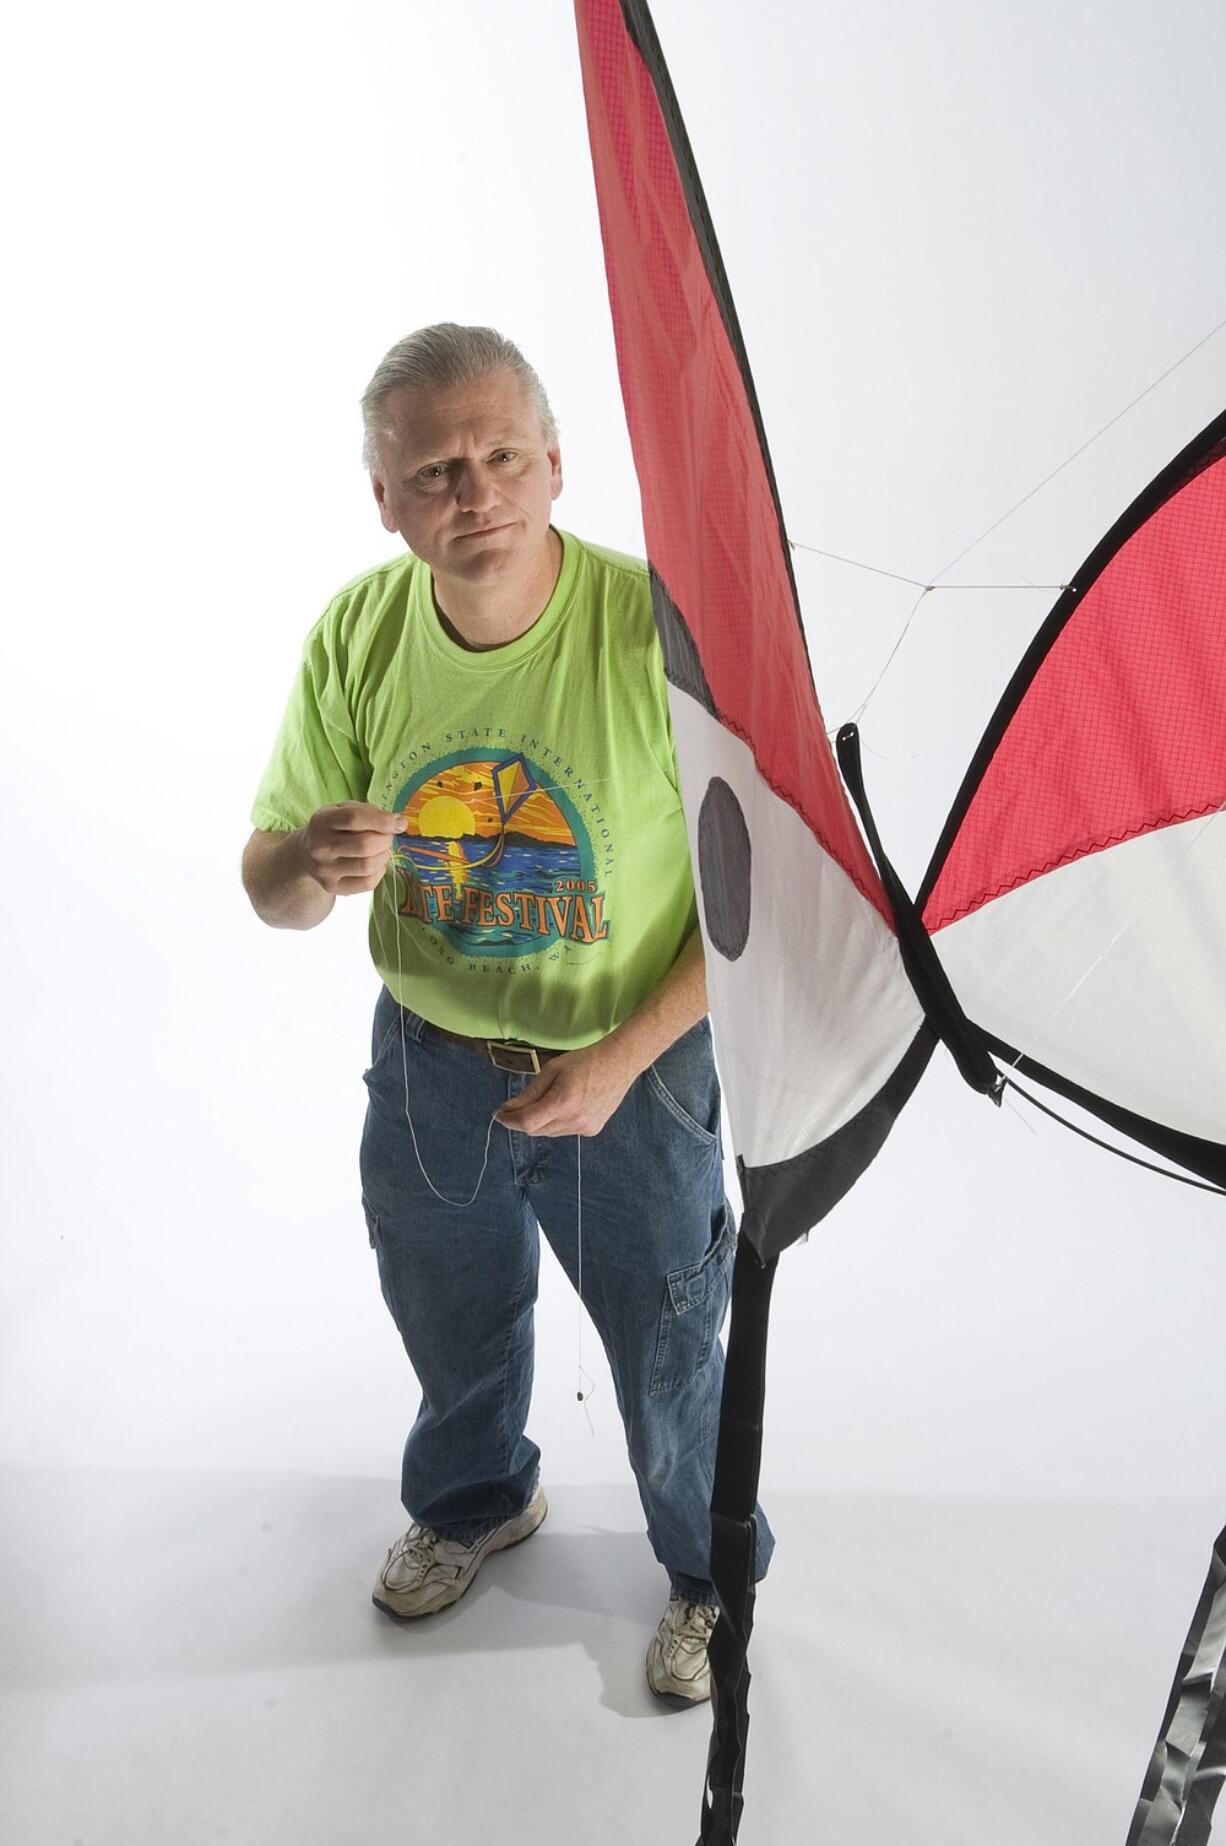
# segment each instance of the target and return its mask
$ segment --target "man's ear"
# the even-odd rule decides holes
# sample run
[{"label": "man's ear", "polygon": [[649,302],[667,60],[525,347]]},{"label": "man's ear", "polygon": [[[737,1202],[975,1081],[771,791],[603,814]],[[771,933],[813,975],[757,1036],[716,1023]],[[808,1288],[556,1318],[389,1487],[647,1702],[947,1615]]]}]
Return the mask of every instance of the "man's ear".
[{"label": "man's ear", "polygon": [[563,487],[563,477],[560,450],[556,444],[547,449],[547,453],[551,466],[551,498],[555,500],[559,497]]},{"label": "man's ear", "polygon": [[372,490],[380,511],[381,523],[390,532],[396,532],[398,528],[387,507],[385,484],[380,476],[376,473],[372,472],[370,476]]}]

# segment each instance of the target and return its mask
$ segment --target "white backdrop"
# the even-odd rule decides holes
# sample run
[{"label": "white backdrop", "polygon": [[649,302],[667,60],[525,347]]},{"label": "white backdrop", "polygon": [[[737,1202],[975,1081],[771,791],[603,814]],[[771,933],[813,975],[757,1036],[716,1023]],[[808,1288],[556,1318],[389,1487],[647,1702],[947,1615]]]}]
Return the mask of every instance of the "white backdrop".
[{"label": "white backdrop", "polygon": [[[249,810],[306,631],[341,582],[393,553],[359,464],[358,395],[386,346],[436,318],[492,322],[518,341],[546,379],[562,428],[567,529],[641,552],[637,495],[617,385],[572,20],[563,0],[501,6],[219,4],[200,13],[120,2],[22,19],[3,127],[10,176],[5,403],[7,848],[3,1411],[5,1674],[2,1817],[16,1842],[370,1841],[403,1826],[448,1842],[504,1839],[687,1840],[696,1822],[704,1720],[659,1727],[639,1677],[663,1585],[646,1551],[606,1373],[586,1417],[575,1401],[578,1310],[551,1261],[543,1265],[534,1425],[556,1506],[552,1528],[432,1632],[424,1679],[364,1600],[399,1527],[398,1455],[417,1394],[381,1299],[358,1201],[356,1157],[374,980],[359,899],[305,935],[262,928],[238,883]],[[1219,1349],[1226,1271],[1221,1202],[1115,1162],[1047,1123],[973,1098],[938,1061],[868,1176],[778,1275],[763,1490],[780,1542],[763,1597],[747,1842],[805,1820],[805,1839],[1047,1841],[1120,1846],[1226,1498]],[[1226,20],[1214,2],[810,6],[659,0],[655,11],[737,300],[793,539],[926,579],[1099,429],[1226,315],[1221,92]],[[870,785],[884,839],[914,887],[993,702],[1054,595],[1029,590],[929,597],[863,720]],[[1205,346],[957,568],[955,582],[1056,584],[1070,573],[1135,492],[1222,406],[1226,333]],[[802,552],[796,562],[819,694],[831,726],[856,709],[900,632],[912,591]]]}]

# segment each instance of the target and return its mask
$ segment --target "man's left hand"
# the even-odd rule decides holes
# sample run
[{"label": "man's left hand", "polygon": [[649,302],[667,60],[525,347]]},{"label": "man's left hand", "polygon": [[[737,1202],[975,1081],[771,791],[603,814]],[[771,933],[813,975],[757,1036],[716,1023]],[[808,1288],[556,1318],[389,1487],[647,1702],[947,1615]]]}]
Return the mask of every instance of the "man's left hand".
[{"label": "man's left hand", "polygon": [[638,1073],[612,1041],[601,1041],[594,1045],[555,1056],[542,1069],[530,1085],[498,1109],[493,1119],[510,1130],[537,1136],[597,1135],[619,1106]]}]

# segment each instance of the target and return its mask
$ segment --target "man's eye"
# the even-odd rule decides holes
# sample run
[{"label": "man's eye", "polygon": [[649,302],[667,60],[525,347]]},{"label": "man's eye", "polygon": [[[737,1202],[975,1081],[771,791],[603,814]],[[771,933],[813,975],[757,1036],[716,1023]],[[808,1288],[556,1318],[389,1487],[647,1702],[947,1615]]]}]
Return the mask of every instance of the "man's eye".
[{"label": "man's eye", "polygon": [[428,482],[442,479],[445,470],[442,464],[432,464],[418,471],[418,479]]},{"label": "man's eye", "polygon": [[514,461],[517,457],[517,452],[508,450],[498,451],[495,457],[496,460],[506,462]]}]

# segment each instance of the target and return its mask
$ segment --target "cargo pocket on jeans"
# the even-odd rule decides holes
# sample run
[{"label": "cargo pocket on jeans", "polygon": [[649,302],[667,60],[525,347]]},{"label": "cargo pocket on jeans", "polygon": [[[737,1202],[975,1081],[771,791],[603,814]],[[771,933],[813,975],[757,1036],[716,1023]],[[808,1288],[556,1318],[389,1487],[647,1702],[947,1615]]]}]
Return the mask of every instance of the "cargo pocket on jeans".
[{"label": "cargo pocket on jeans", "polygon": [[668,1274],[649,1395],[655,1395],[687,1385],[704,1365],[721,1326],[731,1287],[730,1269],[736,1243],[736,1231],[725,1208],[719,1240],[699,1263]]}]

